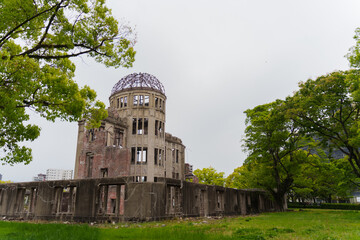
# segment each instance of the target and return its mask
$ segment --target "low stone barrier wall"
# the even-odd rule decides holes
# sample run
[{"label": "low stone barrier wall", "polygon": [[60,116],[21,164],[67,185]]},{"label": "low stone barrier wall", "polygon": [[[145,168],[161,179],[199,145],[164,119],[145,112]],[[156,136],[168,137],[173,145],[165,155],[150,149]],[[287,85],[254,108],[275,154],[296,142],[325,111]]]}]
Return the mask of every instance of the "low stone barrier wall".
[{"label": "low stone barrier wall", "polygon": [[102,178],[98,179],[88,179],[53,181],[0,184],[0,216],[4,219],[49,220],[90,222],[121,221],[149,221],[177,217],[193,217],[226,215],[243,215],[268,211],[272,211],[274,207],[273,201],[261,190],[240,190],[209,185],[205,185],[170,179],[158,179],[158,182],[152,183],[147,182],[141,183],[133,183],[130,178]]}]

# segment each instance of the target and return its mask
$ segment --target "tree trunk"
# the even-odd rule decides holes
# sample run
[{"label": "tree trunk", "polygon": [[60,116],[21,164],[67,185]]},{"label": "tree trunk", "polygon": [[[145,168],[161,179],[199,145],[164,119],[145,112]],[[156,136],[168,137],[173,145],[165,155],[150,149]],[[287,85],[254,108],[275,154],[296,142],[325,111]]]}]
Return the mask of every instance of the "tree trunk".
[{"label": "tree trunk", "polygon": [[282,193],[272,192],[273,197],[275,201],[275,210],[280,212],[284,212],[286,209],[284,208],[285,202],[286,201],[285,194]]}]

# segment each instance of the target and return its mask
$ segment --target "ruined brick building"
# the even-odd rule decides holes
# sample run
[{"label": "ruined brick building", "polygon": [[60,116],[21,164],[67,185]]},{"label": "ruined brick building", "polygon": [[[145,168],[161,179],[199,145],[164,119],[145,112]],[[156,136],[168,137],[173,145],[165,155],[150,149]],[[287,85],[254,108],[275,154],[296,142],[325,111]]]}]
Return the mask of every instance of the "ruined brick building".
[{"label": "ruined brick building", "polygon": [[84,120],[79,122],[77,150],[76,154],[75,175],[75,179],[110,177],[132,177],[134,182],[157,182],[157,178],[168,178],[184,180],[185,176],[185,147],[180,139],[165,132],[166,114],[166,100],[165,89],[159,80],[155,77],[147,73],[133,73],[122,78],[113,88],[109,97],[110,105],[108,109],[108,117],[104,120],[98,129],[86,129]]}]

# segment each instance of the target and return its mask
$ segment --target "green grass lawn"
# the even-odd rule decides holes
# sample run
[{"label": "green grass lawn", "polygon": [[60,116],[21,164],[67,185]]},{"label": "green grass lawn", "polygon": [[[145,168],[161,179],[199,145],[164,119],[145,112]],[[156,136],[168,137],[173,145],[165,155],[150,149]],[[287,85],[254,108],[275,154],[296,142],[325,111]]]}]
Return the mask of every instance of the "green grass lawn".
[{"label": "green grass lawn", "polygon": [[143,223],[129,223],[109,224],[90,226],[86,224],[71,224],[8,222],[0,221],[0,240],[40,240],[44,239],[49,240],[90,240],[113,239],[155,239],[159,240],[163,239],[167,240],[184,239],[188,240],[209,239],[281,239],[360,239],[360,211],[330,210],[309,210],[278,213],[269,213],[253,216],[224,218],[222,219],[210,219],[206,218],[198,219],[189,219]]}]

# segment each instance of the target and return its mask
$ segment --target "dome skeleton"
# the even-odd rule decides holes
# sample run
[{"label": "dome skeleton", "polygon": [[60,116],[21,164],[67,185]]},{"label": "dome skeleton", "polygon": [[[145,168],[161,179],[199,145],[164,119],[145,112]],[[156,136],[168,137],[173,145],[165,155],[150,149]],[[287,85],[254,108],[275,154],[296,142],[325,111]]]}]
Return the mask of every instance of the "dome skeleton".
[{"label": "dome skeleton", "polygon": [[115,84],[111,92],[111,96],[112,95],[116,93],[127,89],[138,88],[149,88],[160,92],[165,95],[165,91],[164,87],[160,81],[154,76],[150,74],[146,73],[134,73],[126,76],[122,78],[119,82]]}]

